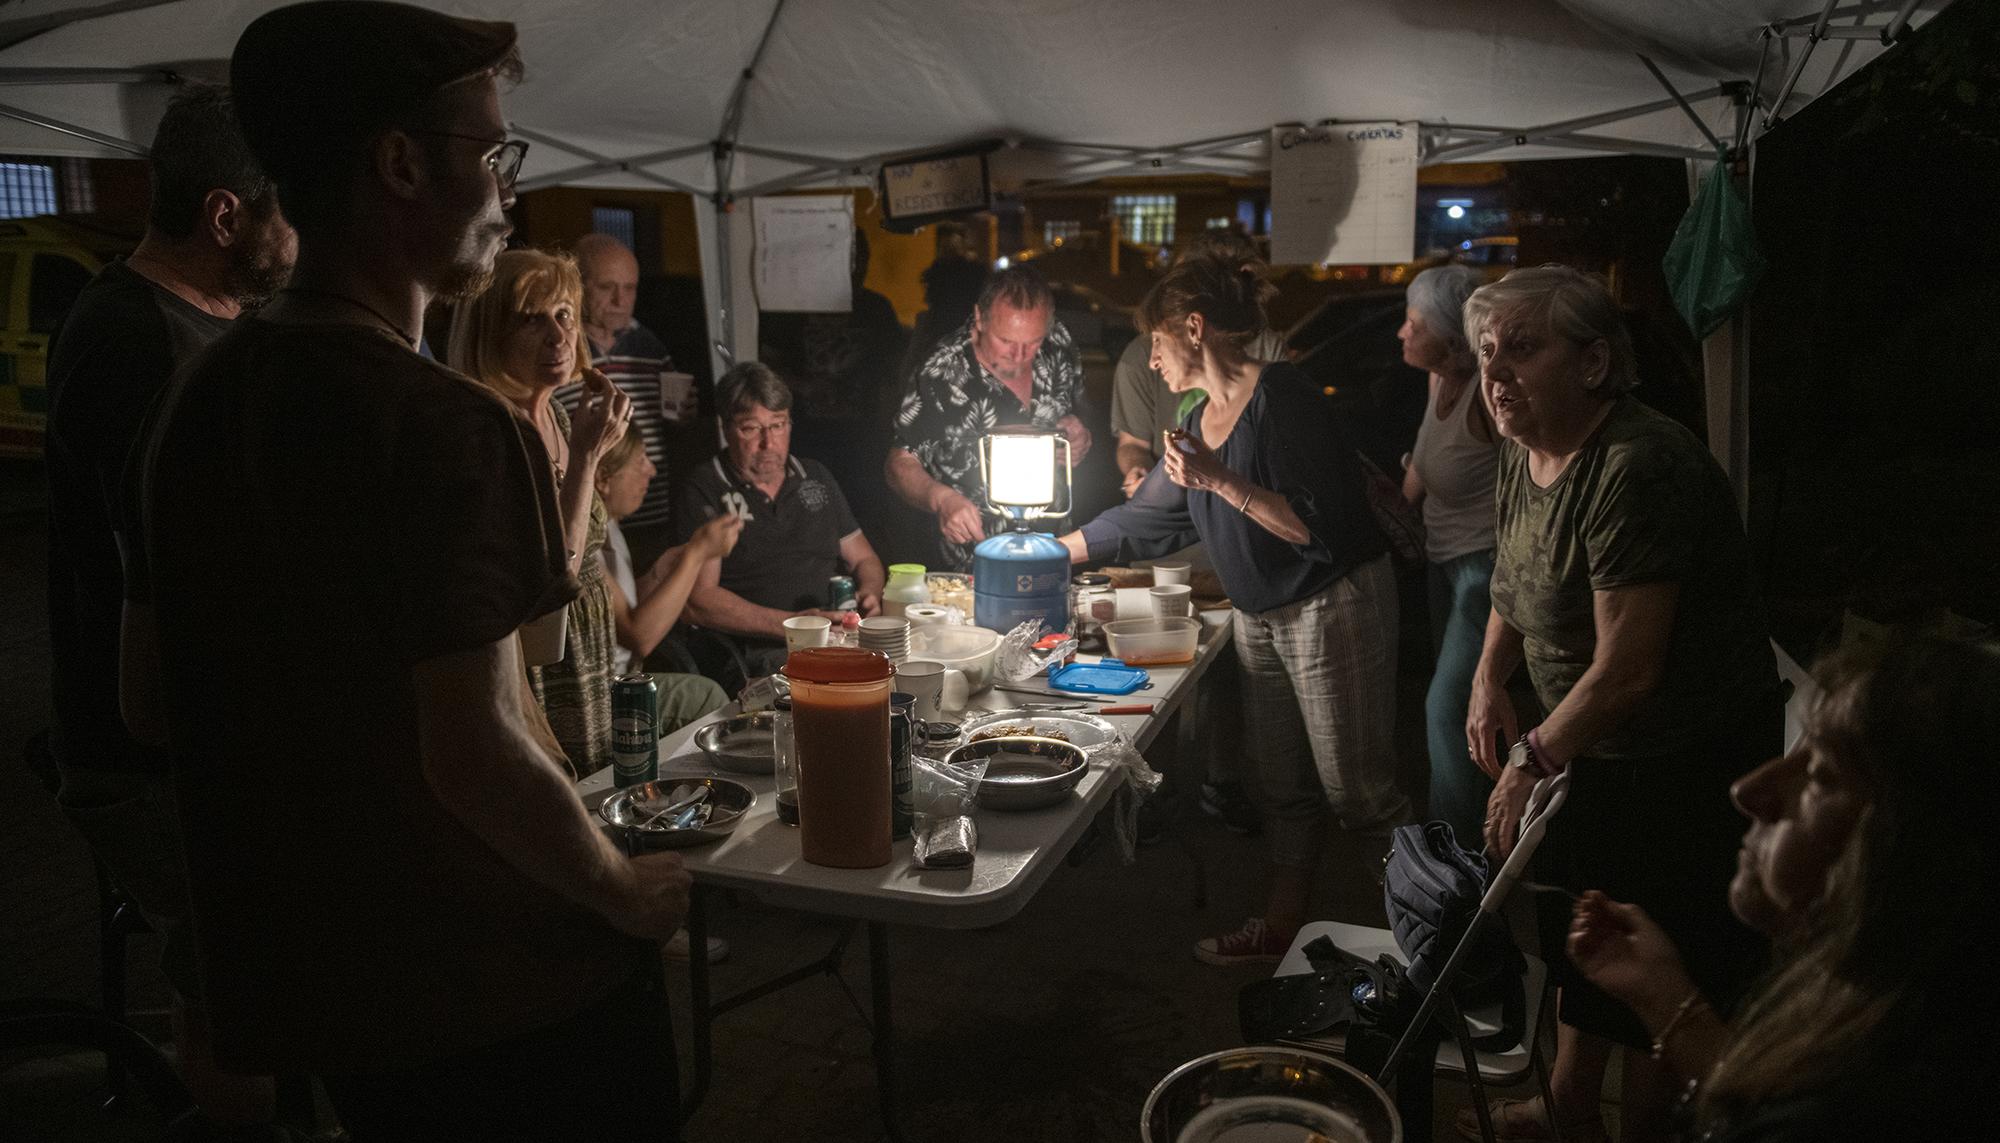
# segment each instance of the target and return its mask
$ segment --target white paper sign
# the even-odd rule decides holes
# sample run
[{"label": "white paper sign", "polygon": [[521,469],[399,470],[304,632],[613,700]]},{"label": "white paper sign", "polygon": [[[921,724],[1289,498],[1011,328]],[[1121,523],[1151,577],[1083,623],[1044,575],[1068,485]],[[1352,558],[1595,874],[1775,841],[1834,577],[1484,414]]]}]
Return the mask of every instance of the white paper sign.
[{"label": "white paper sign", "polygon": [[1271,144],[1271,261],[1275,264],[1378,264],[1408,262],[1413,256],[1418,160],[1418,124],[1385,122],[1273,128]]},{"label": "white paper sign", "polygon": [[755,285],[759,306],[764,311],[821,312],[847,312],[852,310],[851,265],[854,229],[852,196],[842,195],[759,197],[752,204],[755,233]]}]

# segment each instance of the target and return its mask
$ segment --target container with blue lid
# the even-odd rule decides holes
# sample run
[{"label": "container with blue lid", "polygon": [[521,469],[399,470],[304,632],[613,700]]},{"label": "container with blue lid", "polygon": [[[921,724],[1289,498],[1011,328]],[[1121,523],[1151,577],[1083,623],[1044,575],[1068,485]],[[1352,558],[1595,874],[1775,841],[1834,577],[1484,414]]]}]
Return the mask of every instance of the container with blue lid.
[{"label": "container with blue lid", "polygon": [[1150,685],[1150,674],[1142,668],[1129,667],[1119,660],[1107,658],[1095,663],[1072,663],[1047,676],[1051,688],[1076,693],[1118,696],[1132,693]]}]

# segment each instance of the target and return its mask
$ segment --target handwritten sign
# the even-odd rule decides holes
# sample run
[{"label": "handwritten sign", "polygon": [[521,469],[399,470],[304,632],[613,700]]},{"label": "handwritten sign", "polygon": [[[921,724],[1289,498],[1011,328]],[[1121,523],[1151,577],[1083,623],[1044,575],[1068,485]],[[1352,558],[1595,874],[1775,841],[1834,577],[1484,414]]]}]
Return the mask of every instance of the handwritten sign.
[{"label": "handwritten sign", "polygon": [[1271,261],[1275,264],[1381,264],[1406,262],[1413,256],[1418,160],[1418,132],[1416,123],[1385,122],[1273,128],[1271,142]]},{"label": "handwritten sign", "polygon": [[761,197],[753,201],[755,288],[760,309],[774,312],[849,312],[852,308],[853,198],[847,194]]},{"label": "handwritten sign", "polygon": [[900,222],[989,209],[991,198],[984,152],[934,156],[886,165],[882,169],[884,219]]}]

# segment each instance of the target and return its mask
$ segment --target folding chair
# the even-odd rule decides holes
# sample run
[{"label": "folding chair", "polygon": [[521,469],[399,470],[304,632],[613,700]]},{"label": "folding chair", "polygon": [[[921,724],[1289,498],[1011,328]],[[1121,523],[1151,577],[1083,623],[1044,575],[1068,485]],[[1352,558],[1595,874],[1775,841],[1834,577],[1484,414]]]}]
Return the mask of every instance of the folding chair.
[{"label": "folding chair", "polygon": [[[1542,1091],[1545,1115],[1553,1108],[1548,1069],[1539,1044],[1547,998],[1547,966],[1541,958],[1525,948],[1522,984],[1527,1001],[1525,1026],[1519,1045],[1503,1052],[1475,1051],[1470,1038],[1497,1031],[1502,1020],[1499,1005],[1460,1013],[1447,991],[1486,925],[1507,923],[1501,912],[1546,831],[1548,821],[1566,798],[1567,773],[1539,781],[1531,796],[1515,848],[1494,875],[1475,916],[1375,1079],[1387,1086],[1392,1083],[1405,1056],[1414,1048],[1442,1002],[1448,1009],[1447,1035],[1435,1051],[1434,1074],[1463,1076],[1471,1088],[1485,1143],[1496,1143],[1486,1093],[1486,1085],[1513,1086],[1534,1073]],[[1331,922],[1314,922],[1301,929],[1274,975],[1280,976],[1314,972],[1304,948],[1318,937],[1326,936],[1341,949],[1369,962],[1385,954],[1402,959],[1391,930]],[[1339,1027],[1326,1035],[1283,1041],[1296,1046],[1345,1055],[1346,1031]],[[1404,1124],[1412,1138],[1427,1137],[1429,1125]],[[1551,1115],[1548,1124],[1557,1143],[1564,1137]],[[1515,931],[1534,929],[1534,925],[1514,925]]]}]

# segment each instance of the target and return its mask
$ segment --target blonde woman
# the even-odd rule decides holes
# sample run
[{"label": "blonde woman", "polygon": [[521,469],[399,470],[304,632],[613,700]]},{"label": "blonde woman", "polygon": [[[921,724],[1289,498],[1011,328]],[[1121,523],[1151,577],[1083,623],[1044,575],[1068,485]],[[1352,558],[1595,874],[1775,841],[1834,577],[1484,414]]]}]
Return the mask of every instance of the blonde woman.
[{"label": "blonde woman", "polygon": [[1970,1138],[1981,1134],[1979,1109],[1993,1065],[1994,988],[1979,949],[1994,926],[1997,864],[1988,821],[1997,789],[1992,744],[2000,730],[2000,657],[1989,648],[1900,633],[1883,643],[1846,649],[1819,667],[1818,696],[1793,749],[1734,784],[1733,798],[1750,822],[1727,898],[1737,917],[1769,935],[1783,954],[1781,965],[1729,1021],[1690,975],[1670,937],[1644,909],[1592,892],[1578,902],[1568,942],[1570,957],[1591,981],[1641,1014],[1662,1060],[1691,1083],[1698,1138],[1723,1143]]},{"label": "blonde woman", "polygon": [[[568,606],[566,644],[560,661],[531,669],[531,679],[553,731],[580,778],[611,762],[610,687],[615,661],[616,632],[610,588],[599,552],[605,542],[607,514],[595,484],[602,457],[625,435],[631,403],[601,372],[590,368],[580,332],[581,280],[570,257],[525,249],[500,254],[488,288],[457,305],[450,340],[450,364],[506,398],[537,431],[552,463],[569,569],[582,589]],[[557,387],[582,377],[586,393],[574,420],[551,397]]]}]

